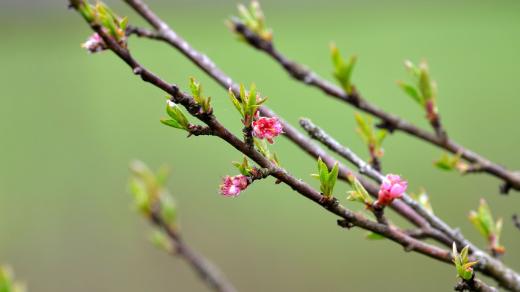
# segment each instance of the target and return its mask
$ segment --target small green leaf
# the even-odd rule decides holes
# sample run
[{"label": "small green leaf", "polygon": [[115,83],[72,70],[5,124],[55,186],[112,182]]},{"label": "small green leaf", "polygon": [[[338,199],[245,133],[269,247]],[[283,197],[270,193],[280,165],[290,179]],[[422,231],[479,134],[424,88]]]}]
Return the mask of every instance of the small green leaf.
[{"label": "small green leaf", "polygon": [[272,41],[272,33],[270,29],[266,28],[264,15],[258,2],[253,0],[248,8],[242,4],[238,5],[239,18],[243,24],[247,27],[259,37],[266,41]]},{"label": "small green leaf", "polygon": [[377,233],[372,232],[368,232],[365,236],[366,239],[371,240],[378,240],[387,239],[384,236]]},{"label": "small green leaf", "polygon": [[351,78],[354,67],[357,59],[355,56],[351,56],[348,62],[345,62],[341,56],[335,44],[331,44],[331,54],[332,62],[334,66],[334,75],[337,80],[341,86],[347,94],[351,94],[353,89],[351,82]]},{"label": "small green leaf", "polygon": [[412,62],[406,60],[405,66],[411,74],[414,82],[413,84],[414,85],[402,82],[398,82],[398,84],[404,92],[420,105],[426,109],[427,102],[435,104],[434,102],[436,95],[436,83],[431,79],[428,67],[426,62],[421,62],[419,67],[415,66]]},{"label": "small green leaf", "polygon": [[464,247],[461,251],[460,256],[461,260],[463,263],[467,263],[468,262],[468,258],[469,246]]},{"label": "small green leaf", "polygon": [[163,250],[169,253],[173,251],[173,245],[171,241],[167,235],[162,231],[155,229],[150,237],[151,243],[159,249]]},{"label": "small green leaf", "polygon": [[250,12],[246,6],[242,4],[238,4],[237,8],[238,6],[239,15],[244,22],[245,22],[246,26],[249,26],[255,22],[254,19],[254,18],[250,13]]},{"label": "small green leaf", "polygon": [[184,130],[186,130],[186,128],[181,125],[176,121],[171,119],[161,119],[160,122],[168,126],[179,129]]},{"label": "small green leaf", "polygon": [[421,63],[419,68],[420,72],[419,77],[419,81],[418,86],[421,92],[424,101],[426,101],[434,98],[432,80],[431,82],[430,77],[427,65],[424,61],[423,63]]},{"label": "small green leaf", "polygon": [[248,107],[252,108],[250,107],[256,106],[256,85],[253,83],[252,83],[249,90],[248,97]]},{"label": "small green leaf", "polygon": [[483,237],[486,238],[488,237],[488,230],[483,226],[482,225],[479,217],[477,212],[474,211],[470,211],[469,215],[469,219],[470,221]]},{"label": "small green leaf", "polygon": [[160,195],[161,217],[166,224],[170,226],[174,226],[176,223],[176,216],[177,212],[176,209],[176,205],[173,199],[168,193],[164,192]]},{"label": "small green leaf", "polygon": [[94,14],[93,7],[88,3],[84,1],[80,1],[79,8],[79,10],[82,15],[88,22],[92,22],[94,19]]},{"label": "small green leaf", "polygon": [[402,82],[398,82],[399,87],[409,96],[420,105],[423,106],[425,105],[425,101],[416,88],[409,84]]},{"label": "small green leaf", "polygon": [[124,16],[126,17],[124,17],[119,21],[119,25],[122,30],[125,31],[128,24],[128,17]]},{"label": "small green leaf", "polygon": [[327,186],[328,182],[329,173],[326,164],[322,161],[321,157],[319,157],[318,162],[318,172],[320,180],[320,190],[323,194],[323,195],[327,196],[329,195]]},{"label": "small green leaf", "polygon": [[495,224],[489,207],[487,203],[484,199],[480,199],[480,205],[478,211],[478,216],[484,228],[487,230],[488,234],[494,233]]},{"label": "small green leaf", "polygon": [[357,201],[364,204],[368,205],[372,205],[373,204],[373,200],[370,196],[367,191],[357,178],[354,175],[352,178],[352,185],[353,191],[347,193],[350,195],[347,198],[348,200],[353,201]]},{"label": "small green leaf", "polygon": [[192,76],[190,79],[190,81],[189,86],[193,97],[196,98],[200,97],[201,95],[201,88],[200,83],[196,81]]},{"label": "small green leaf", "polygon": [[134,178],[130,180],[129,188],[134,198],[134,204],[136,208],[140,213],[144,215],[148,215],[150,213],[151,209],[151,205],[150,198],[147,191],[146,186],[139,180]]},{"label": "small green leaf", "polygon": [[460,159],[460,156],[451,156],[446,153],[443,153],[439,159],[435,161],[434,160],[434,165],[441,170],[450,171],[455,169]]},{"label": "small green leaf", "polygon": [[240,95],[242,102],[244,105],[248,103],[248,96],[246,94],[245,88],[243,84],[240,84]]},{"label": "small green leaf", "polygon": [[499,244],[502,227],[502,219],[498,219],[495,225],[495,223],[491,211],[488,205],[484,199],[481,199],[479,207],[477,211],[470,211],[469,215],[469,219],[471,222],[483,237],[484,239],[488,241],[489,247],[492,251],[496,253],[501,254],[505,252],[505,248]]},{"label": "small green leaf", "polygon": [[335,186],[337,179],[339,170],[338,163],[336,162],[333,167],[330,173],[329,174],[328,184],[331,194]]},{"label": "small green leaf", "polygon": [[249,165],[247,158],[244,156],[242,162],[232,162],[232,163],[239,171],[242,175],[249,176],[252,169]]},{"label": "small green leaf", "polygon": [[237,99],[232,91],[231,87],[228,92],[231,100],[233,104],[242,117],[244,117],[244,113],[242,105],[242,103]]}]

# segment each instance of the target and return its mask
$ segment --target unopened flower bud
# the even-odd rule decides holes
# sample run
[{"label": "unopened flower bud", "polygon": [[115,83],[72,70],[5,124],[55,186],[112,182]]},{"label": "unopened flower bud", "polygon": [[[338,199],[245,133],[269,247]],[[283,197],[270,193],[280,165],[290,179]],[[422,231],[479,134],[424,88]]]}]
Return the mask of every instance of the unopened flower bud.
[{"label": "unopened flower bud", "polygon": [[376,202],[377,205],[383,206],[387,206],[392,203],[394,199],[401,198],[403,193],[407,190],[407,181],[403,180],[399,175],[392,174],[388,174],[385,178],[381,184],[380,189],[378,195],[378,199]]}]

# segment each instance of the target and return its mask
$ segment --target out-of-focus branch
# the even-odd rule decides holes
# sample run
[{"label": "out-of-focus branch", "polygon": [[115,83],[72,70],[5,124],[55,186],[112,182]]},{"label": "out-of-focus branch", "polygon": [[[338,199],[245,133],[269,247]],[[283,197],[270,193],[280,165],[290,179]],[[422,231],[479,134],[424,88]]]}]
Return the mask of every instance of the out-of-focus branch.
[{"label": "out-of-focus branch", "polygon": [[162,168],[156,173],[152,172],[143,162],[136,161],[131,164],[132,175],[130,181],[130,190],[133,196],[136,209],[145,219],[155,227],[155,231],[152,240],[155,245],[169,253],[186,261],[197,274],[201,280],[213,290],[217,292],[235,292],[237,291],[232,284],[222,273],[222,272],[207,259],[198,253],[189,245],[185,243],[179,230],[177,219],[177,207],[174,199],[165,186],[167,177],[169,172],[166,168]]},{"label": "out-of-focus branch", "polygon": [[215,291],[222,292],[236,292],[237,290],[213,264],[194,250],[184,242],[177,230],[166,224],[161,216],[157,211],[152,211],[150,220],[154,225],[163,230],[168,236],[175,248],[172,253],[181,257],[193,268],[204,282]]},{"label": "out-of-focus branch", "polygon": [[[248,27],[235,18],[232,23],[235,31],[239,34],[253,47],[265,53],[271,57],[285,69],[287,73],[297,80],[319,89],[329,96],[347,103],[356,108],[372,115],[381,120],[381,127],[385,128],[391,131],[398,130],[434,145],[455,154],[459,154],[467,161],[480,166],[479,170],[499,178],[504,181],[500,191],[506,193],[511,189],[520,190],[520,175],[470,150],[450,139],[444,134],[434,134],[424,130],[410,123],[395,115],[389,113],[367,101],[357,90],[347,93],[339,87],[332,84],[321,77],[314,72],[302,65],[290,60],[277,50],[271,40],[266,40],[253,32]],[[435,128],[438,133],[445,132],[440,128],[440,124]]]}]

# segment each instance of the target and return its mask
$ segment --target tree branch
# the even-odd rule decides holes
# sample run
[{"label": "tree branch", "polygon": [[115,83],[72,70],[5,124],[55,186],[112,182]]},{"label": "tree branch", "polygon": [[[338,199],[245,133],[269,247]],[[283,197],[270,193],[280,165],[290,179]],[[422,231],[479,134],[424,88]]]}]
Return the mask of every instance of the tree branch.
[{"label": "tree branch", "polygon": [[500,189],[505,193],[511,188],[516,190],[520,190],[520,175],[460,145],[441,132],[445,131],[437,127],[436,129],[440,134],[433,134],[417,127],[395,115],[388,113],[372,104],[362,97],[356,89],[350,94],[348,94],[340,88],[325,80],[314,72],[299,64],[288,59],[275,48],[274,44],[270,41],[266,41],[247,28],[242,22],[233,19],[234,30],[242,36],[253,47],[265,53],[271,57],[284,68],[286,72],[294,78],[308,85],[319,89],[329,96],[345,102],[358,109],[380,119],[382,127],[389,129],[391,131],[398,130],[450,152],[454,154],[460,153],[462,158],[469,162],[481,165],[482,171],[501,179],[508,185]]},{"label": "tree branch", "polygon": [[[369,220],[358,214],[352,212],[338,204],[328,204],[319,193],[304,183],[288,174],[284,169],[274,167],[271,175],[284,182],[304,196],[314,201],[331,212],[341,217],[350,224],[378,233],[402,245],[408,250],[413,250],[442,261],[449,262],[451,257],[446,251],[414,239],[403,232]],[[172,95],[172,100],[185,106],[191,114],[195,116],[208,125],[216,134],[237,149],[245,154],[261,166],[265,168],[272,166],[271,162],[255,150],[250,148],[221,125],[212,115],[202,116],[197,116],[198,108],[191,97],[179,91],[177,87],[169,84],[145,69],[131,57],[128,51],[105,35],[99,26],[92,25],[93,29],[101,35],[107,46],[132,68],[134,73],[141,76],[143,80],[150,83]],[[223,85],[227,85],[237,91],[236,85],[225,75],[205,56],[192,49],[185,41],[180,38],[157,18],[150,21],[162,36],[168,35],[171,39],[167,41],[176,47],[209,74]],[[288,137],[303,149],[314,156],[320,156],[327,157],[326,163],[331,164],[335,161],[322,150],[293,128],[289,126],[284,128]],[[411,212],[416,224],[424,224],[423,219],[416,214]],[[263,115],[268,116],[275,116],[268,108],[261,108]],[[130,3],[140,4],[134,7],[147,7],[138,0],[126,0]],[[154,16],[149,10],[137,11],[146,17]],[[343,178],[351,171],[342,166]],[[497,281],[502,282],[498,276]],[[368,188],[374,185],[368,184]],[[507,287],[512,284],[506,283]],[[409,208],[406,212],[410,212]]]},{"label": "tree branch", "polygon": [[[464,246],[469,245],[471,251],[474,256],[481,263],[475,267],[483,273],[495,279],[503,286],[513,291],[520,291],[520,275],[506,266],[498,260],[483,251],[463,237],[460,233],[449,226],[442,220],[427,210],[406,194],[403,194],[402,200],[425,218],[435,228],[441,231],[460,246]],[[330,149],[357,166],[360,172],[380,183],[385,178],[382,174],[378,172],[358,156],[354,152],[342,145],[323,130],[307,119],[301,119],[300,124],[309,134],[310,136],[319,141]],[[445,238],[441,237],[437,234],[429,234],[449,247],[450,243]]]},{"label": "tree branch", "polygon": [[349,222],[353,225],[382,235],[391,240],[403,246],[408,251],[414,251],[443,262],[451,263],[451,256],[449,252],[438,247],[419,241],[403,232],[397,229],[369,220],[360,214],[352,212],[341,205],[335,200],[327,200],[317,191],[304,182],[290,175],[286,170],[275,165],[268,159],[255,149],[250,147],[240,139],[227,130],[215,117],[213,114],[200,114],[200,107],[191,96],[179,90],[177,86],[168,83],[144,67],[135,60],[127,49],[122,47],[104,32],[102,28],[96,23],[89,23],[91,27],[103,40],[107,48],[112,51],[121,59],[130,66],[134,74],[139,75],[146,82],[150,83],[171,95],[171,100],[176,103],[183,105],[191,115],[197,118],[213,130],[214,134],[224,140],[233,147],[247,156],[263,168],[269,169],[270,175],[283,182],[300,194],[318,204],[330,212],[340,217]]},{"label": "tree branch", "polygon": [[[176,33],[149,8],[146,4],[139,0],[124,0],[151,25],[157,30],[154,32],[140,28],[133,28],[129,31],[135,31],[137,35],[145,36],[153,36],[152,39],[162,40],[176,49],[180,52],[212,78],[225,89],[231,88],[235,95],[239,97],[239,85],[229,76],[216,66],[214,62],[205,55],[195,50],[192,46]],[[321,157],[328,167],[332,168],[336,160],[304,135],[266,106],[261,106],[260,111],[263,116],[278,118],[283,127],[285,136],[304,151],[315,158]],[[417,226],[425,226],[429,224],[412,209],[401,202],[394,202],[391,207],[398,213],[413,224]],[[350,175],[357,175],[350,170],[344,165],[339,162],[339,178],[347,182]],[[358,176],[360,181],[371,194],[377,195],[378,187],[372,184],[367,180],[362,177]]]}]

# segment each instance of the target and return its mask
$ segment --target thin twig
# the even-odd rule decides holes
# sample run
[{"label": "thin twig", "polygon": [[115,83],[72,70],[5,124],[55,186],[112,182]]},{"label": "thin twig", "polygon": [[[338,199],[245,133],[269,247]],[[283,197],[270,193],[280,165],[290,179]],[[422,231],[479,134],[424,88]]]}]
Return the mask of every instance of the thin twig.
[{"label": "thin twig", "polygon": [[272,57],[278,63],[282,66],[289,75],[305,84],[318,88],[329,96],[343,101],[360,110],[370,114],[380,119],[382,127],[389,129],[390,131],[399,130],[417,138],[439,147],[454,154],[460,153],[462,158],[472,163],[476,163],[482,166],[482,170],[487,173],[503,180],[510,187],[500,189],[504,192],[512,188],[516,190],[520,190],[520,175],[470,150],[450,139],[445,135],[444,130],[436,128],[438,134],[431,133],[416,126],[395,115],[391,114],[372,104],[362,97],[358,91],[354,90],[351,94],[347,94],[345,91],[322,78],[317,74],[306,67],[288,59],[276,49],[272,41],[267,41],[260,37],[250,30],[242,23],[234,18],[233,23],[235,31],[241,35],[250,45]]}]

